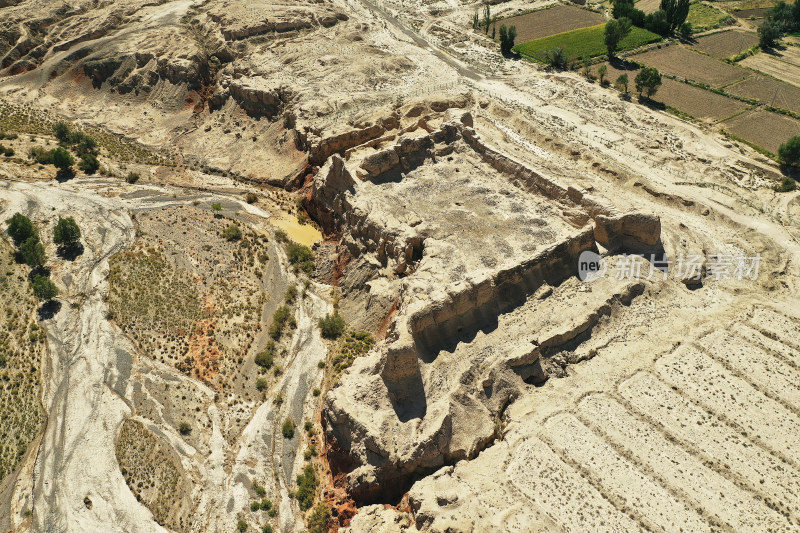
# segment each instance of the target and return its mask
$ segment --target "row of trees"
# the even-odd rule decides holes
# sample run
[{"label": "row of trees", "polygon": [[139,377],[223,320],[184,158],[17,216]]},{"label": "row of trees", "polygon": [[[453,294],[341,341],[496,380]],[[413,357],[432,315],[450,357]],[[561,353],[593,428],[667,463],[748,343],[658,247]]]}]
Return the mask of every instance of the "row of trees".
[{"label": "row of trees", "polygon": [[[7,221],[8,227],[8,233],[17,249],[18,259],[28,265],[31,269],[30,283],[35,297],[42,301],[50,301],[58,295],[58,290],[54,283],[49,279],[49,273],[45,268],[46,254],[37,229],[30,219],[20,213],[16,213]],[[71,253],[80,247],[80,230],[73,217],[59,218],[54,231],[53,242],[59,246],[59,253]]]},{"label": "row of trees", "polygon": [[800,31],[800,1],[790,4],[780,1],[773,9],[768,12],[765,22],[758,28],[759,38],[759,44],[763,50],[774,47],[783,34]]},{"label": "row of trees", "polygon": [[[472,29],[477,30],[483,27],[485,33],[488,37],[490,25],[492,28],[491,38],[495,40],[496,34],[497,16],[492,16],[489,4],[484,7],[483,17],[481,18],[477,10],[474,13],[472,24]],[[517,34],[515,25],[508,27],[502,23],[499,30],[499,36],[501,53],[505,56],[511,55]]]},{"label": "row of trees", "polygon": [[634,7],[634,0],[612,0],[613,6],[612,14],[615,19],[628,18],[633,25],[663,36],[676,33],[688,38],[692,32],[691,24],[686,22],[689,12],[690,0],[661,0],[660,9],[653,13],[647,15],[642,11]]}]

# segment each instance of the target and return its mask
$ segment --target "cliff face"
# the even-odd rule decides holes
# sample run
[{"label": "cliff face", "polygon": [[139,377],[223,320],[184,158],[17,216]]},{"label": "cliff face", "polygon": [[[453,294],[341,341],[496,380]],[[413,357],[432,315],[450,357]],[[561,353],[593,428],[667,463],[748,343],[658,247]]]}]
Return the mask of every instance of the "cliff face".
[{"label": "cliff face", "polygon": [[[325,399],[323,417],[331,464],[345,475],[348,492],[359,502],[394,502],[416,478],[446,464],[472,458],[502,435],[504,409],[528,388],[547,380],[552,357],[590,333],[599,320],[644,291],[638,284],[599,285],[595,295],[583,297],[576,279],[579,254],[587,250],[597,251],[598,243],[611,252],[657,245],[661,234],[658,217],[639,213],[618,214],[606,202],[576,188],[567,187],[485,144],[474,130],[470,113],[450,111],[437,129],[409,128],[395,134],[372,132],[384,141],[370,143],[368,149],[350,148],[344,158],[334,155],[316,176],[307,203],[311,212],[330,232],[341,236],[342,246],[353,259],[349,270],[371,264],[372,298],[396,298],[397,304],[385,341],[370,354],[358,360]],[[577,316],[558,324],[559,307],[569,295],[583,301]],[[481,242],[502,237],[509,251],[498,258],[483,255]],[[430,187],[452,191],[438,203],[427,204]],[[415,216],[424,209],[428,218]]]}]

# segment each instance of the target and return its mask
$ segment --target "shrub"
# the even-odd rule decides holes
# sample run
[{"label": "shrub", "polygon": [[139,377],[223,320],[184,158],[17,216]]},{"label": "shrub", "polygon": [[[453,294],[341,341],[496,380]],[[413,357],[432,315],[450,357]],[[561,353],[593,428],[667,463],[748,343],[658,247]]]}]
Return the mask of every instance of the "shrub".
[{"label": "shrub", "polygon": [[678,30],[678,35],[684,39],[689,39],[693,33],[693,29],[692,24],[688,22],[683,22],[680,26]]},{"label": "shrub", "polygon": [[32,289],[35,297],[41,301],[50,301],[58,295],[58,290],[54,283],[48,278],[41,275],[36,275],[31,282]]},{"label": "shrub", "polygon": [[263,498],[266,494],[266,491],[264,487],[259,484],[255,482],[254,482],[252,486],[252,487],[254,491],[258,496]]},{"label": "shrub", "polygon": [[334,312],[334,314],[328,314],[319,320],[319,326],[322,332],[322,336],[328,339],[335,339],[341,336],[345,329],[345,321],[338,313]]},{"label": "shrub", "polygon": [[45,262],[45,251],[43,246],[39,241],[37,236],[34,236],[27,239],[19,248],[20,254],[27,265],[33,269],[39,268],[43,266]]},{"label": "shrub", "polygon": [[255,363],[259,366],[263,368],[270,368],[273,364],[275,348],[275,343],[271,339],[267,344],[264,350],[258,353],[255,357]]},{"label": "shrub", "polygon": [[262,533],[273,533],[273,529],[271,525],[267,524],[263,526]]},{"label": "shrub", "polygon": [[304,468],[302,474],[297,476],[297,481],[298,487],[295,496],[302,511],[309,509],[312,506],[318,484],[318,481],[315,469],[312,464],[307,464]]},{"label": "shrub", "polygon": [[268,499],[263,499],[260,503],[260,509],[265,510],[269,511],[272,507],[272,502]]},{"label": "shrub", "polygon": [[91,137],[85,135],[79,132],[75,141],[73,144],[77,144],[75,149],[79,156],[90,155],[96,155],[97,151],[97,142]]},{"label": "shrub", "polygon": [[780,184],[774,187],[775,192],[793,192],[796,188],[796,184],[795,180],[787,176],[784,176]]},{"label": "shrub", "polygon": [[322,502],[315,506],[314,510],[310,514],[308,518],[308,527],[310,533],[324,533],[328,531],[328,524],[331,514],[329,504]]},{"label": "shrub", "polygon": [[248,204],[252,204],[256,202],[258,198],[256,194],[251,192],[247,192],[245,196],[245,199]]},{"label": "shrub", "polygon": [[640,97],[644,94],[648,99],[655,93],[662,82],[660,72],[653,67],[645,67],[640,70],[635,79],[635,83],[636,89],[640,96]]},{"label": "shrub", "polygon": [[53,163],[52,156],[52,151],[41,147],[31,147],[28,153],[30,158],[34,160],[38,163],[42,165],[47,165]]},{"label": "shrub", "polygon": [[15,246],[19,246],[30,238],[35,236],[38,241],[38,233],[35,227],[29,218],[19,213],[15,213],[8,221],[8,232],[13,241]]},{"label": "shrub", "polygon": [[71,154],[63,148],[59,147],[52,150],[52,164],[57,168],[63,171],[67,171],[71,168],[75,161]]},{"label": "shrub", "polygon": [[784,164],[792,166],[800,166],[800,136],[794,136],[780,146],[778,150],[778,154],[780,159]]},{"label": "shrub", "polygon": [[179,430],[180,434],[185,436],[191,433],[191,426],[186,422],[181,422],[179,425]]},{"label": "shrub", "polygon": [[293,284],[287,288],[285,295],[285,301],[288,303],[293,303],[297,296],[297,287]]},{"label": "shrub", "polygon": [[282,425],[282,434],[284,438],[289,439],[293,439],[295,432],[295,423],[291,419],[287,417],[284,421]]},{"label": "shrub", "polygon": [[268,383],[266,379],[264,378],[257,378],[255,385],[256,389],[259,391],[263,391],[267,389],[268,387]]},{"label": "shrub", "polygon": [[318,388],[314,388],[312,392],[312,393],[314,397],[318,397],[321,393],[321,390]]},{"label": "shrub", "polygon": [[223,236],[226,240],[230,241],[234,241],[242,239],[242,232],[237,224],[230,224],[223,232]]},{"label": "shrub", "polygon": [[126,177],[125,180],[127,183],[132,184],[136,183],[140,178],[139,174],[135,172],[129,172]]},{"label": "shrub", "polygon": [[7,157],[10,157],[14,155],[15,153],[14,149],[10,147],[4,147],[3,150],[3,155]]},{"label": "shrub", "polygon": [[59,141],[64,143],[69,142],[70,130],[68,125],[62,121],[58,121],[53,126],[53,131],[55,136]]},{"label": "shrub", "polygon": [[241,533],[245,532],[247,530],[248,526],[246,522],[245,521],[240,519],[237,524],[237,530]]},{"label": "shrub", "polygon": [[89,175],[96,173],[100,166],[100,165],[97,159],[93,154],[89,153],[85,153],[81,155],[81,159],[78,164],[78,168],[84,172]]},{"label": "shrub", "polygon": [[290,263],[295,266],[295,270],[301,270],[309,274],[313,271],[314,266],[313,259],[313,253],[311,249],[306,246],[293,242],[288,242],[286,246],[287,254]]},{"label": "shrub", "polygon": [[54,230],[53,242],[58,245],[62,245],[66,248],[71,249],[75,248],[79,243],[81,235],[79,227],[73,217],[62,218],[60,216]]},{"label": "shrub", "polygon": [[260,502],[256,501],[253,502],[252,501],[250,506],[251,512],[255,512],[260,510],[261,509]]},{"label": "shrub", "polygon": [[275,310],[273,317],[273,321],[270,327],[269,333],[273,340],[277,340],[279,339],[290,314],[290,310],[288,306],[284,305]]},{"label": "shrub", "polygon": [[546,64],[555,69],[560,70],[566,69],[567,65],[567,56],[563,46],[559,46],[546,51],[544,59]]}]

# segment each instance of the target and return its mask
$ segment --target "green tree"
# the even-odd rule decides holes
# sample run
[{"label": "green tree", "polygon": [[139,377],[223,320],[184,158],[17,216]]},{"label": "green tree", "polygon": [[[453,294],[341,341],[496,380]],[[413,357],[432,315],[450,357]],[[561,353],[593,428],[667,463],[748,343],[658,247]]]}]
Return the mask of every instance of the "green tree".
[{"label": "green tree", "polygon": [[52,161],[54,166],[62,171],[66,171],[70,170],[75,161],[71,154],[67,150],[63,148],[59,147],[52,151]]},{"label": "green tree", "polygon": [[609,58],[614,57],[620,42],[629,34],[631,27],[631,20],[625,17],[618,19],[613,19],[607,22],[605,28],[604,39]]},{"label": "green tree", "polygon": [[328,531],[328,523],[331,516],[330,507],[326,502],[320,502],[315,506],[313,511],[309,514],[308,523],[309,533],[324,533]]},{"label": "green tree", "polygon": [[58,295],[58,290],[54,283],[47,277],[40,275],[36,275],[31,282],[32,289],[35,297],[41,301],[50,301]]},{"label": "green tree", "polygon": [[644,67],[637,75],[635,79],[635,85],[640,97],[644,94],[648,99],[655,94],[658,88],[662,84],[661,76],[658,70],[653,67]]},{"label": "green tree", "polygon": [[546,51],[544,59],[546,64],[557,70],[564,70],[567,66],[567,56],[563,46],[559,46]]},{"label": "green tree", "polygon": [[800,136],[794,136],[788,140],[779,147],[778,154],[780,159],[784,164],[792,166],[800,166]]},{"label": "green tree", "polygon": [[293,439],[295,432],[295,423],[291,419],[287,417],[284,421],[282,425],[282,434],[284,438],[289,439]]},{"label": "green tree", "polygon": [[328,314],[323,318],[319,319],[319,325],[323,337],[330,339],[335,339],[341,336],[345,329],[345,321],[338,313],[334,312],[334,314]]},{"label": "green tree", "polygon": [[58,121],[53,126],[53,131],[55,136],[60,142],[65,143],[69,141],[70,131],[69,127],[64,121]]},{"label": "green tree", "polygon": [[627,95],[628,93],[628,89],[629,79],[627,73],[623,73],[616,79],[615,83],[615,87],[622,92]]},{"label": "green tree", "polygon": [[605,78],[607,74],[607,67],[605,64],[601,64],[598,68],[597,72],[599,81],[601,85],[606,85],[606,82],[607,83]]},{"label": "green tree", "polygon": [[501,53],[506,56],[512,54],[512,49],[515,43],[516,36],[517,34],[515,25],[508,28],[504,25],[501,25],[500,30],[500,41]]},{"label": "green tree", "polygon": [[81,157],[81,159],[78,164],[78,168],[84,172],[89,175],[96,173],[100,166],[96,156],[90,153],[84,153]]},{"label": "green tree", "polygon": [[64,218],[60,217],[54,229],[53,240],[55,244],[60,245],[67,249],[75,249],[79,244],[81,233],[78,225],[73,217]]},{"label": "green tree", "polygon": [[15,213],[8,221],[8,232],[14,243],[18,247],[30,238],[35,236],[38,241],[38,233],[35,227],[29,218],[19,213]]},{"label": "green tree", "polygon": [[491,22],[491,17],[489,4],[484,7],[484,18],[483,23],[485,28],[485,34],[488,35],[489,26]]},{"label": "green tree", "polygon": [[267,344],[264,350],[263,350],[256,355],[254,361],[257,365],[263,368],[269,368],[273,365],[275,350],[276,348],[274,340],[270,340]]},{"label": "green tree", "polygon": [[759,46],[763,49],[767,49],[772,48],[776,45],[782,34],[782,29],[780,23],[774,20],[768,19],[758,28],[759,40]]},{"label": "green tree", "polygon": [[36,235],[27,239],[19,248],[20,254],[27,265],[33,269],[41,268],[45,263],[46,258],[44,248]]}]

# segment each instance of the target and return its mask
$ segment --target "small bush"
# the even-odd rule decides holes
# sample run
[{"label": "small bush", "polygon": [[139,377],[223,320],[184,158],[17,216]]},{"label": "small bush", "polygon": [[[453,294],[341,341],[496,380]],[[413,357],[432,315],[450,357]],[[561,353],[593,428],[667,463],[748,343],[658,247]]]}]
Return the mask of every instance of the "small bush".
[{"label": "small bush", "polygon": [[784,176],[780,184],[774,187],[775,192],[791,192],[795,190],[797,186],[795,180],[787,176]]},{"label": "small bush", "polygon": [[262,533],[273,533],[273,529],[271,525],[267,524],[263,526]]},{"label": "small bush", "polygon": [[54,229],[53,242],[58,245],[62,245],[67,248],[73,248],[78,245],[81,236],[81,232],[74,218],[70,217],[64,218],[60,217]]},{"label": "small bush", "polygon": [[242,233],[238,225],[234,224],[230,224],[223,232],[223,237],[228,241],[234,241],[242,239]]},{"label": "small bush", "polygon": [[297,476],[297,483],[298,487],[295,496],[302,511],[309,509],[312,505],[315,497],[316,490],[318,485],[318,481],[315,469],[312,464],[307,464],[301,474]]},{"label": "small bush", "polygon": [[328,339],[335,339],[340,337],[343,333],[345,329],[345,320],[336,312],[333,314],[328,314],[319,320],[319,326],[322,332],[322,336]]},{"label": "small bush", "polygon": [[248,204],[252,204],[257,202],[258,198],[256,194],[251,192],[249,192],[245,194],[245,199]]},{"label": "small bush", "polygon": [[191,426],[186,422],[181,422],[179,425],[179,430],[180,434],[185,436],[191,433]]},{"label": "small bush", "polygon": [[250,506],[251,512],[255,512],[260,510],[261,509],[260,502],[254,501],[253,503],[252,501]]},{"label": "small bush", "polygon": [[58,295],[58,290],[54,283],[47,277],[40,275],[36,275],[31,282],[32,289],[35,297],[41,301],[50,301]]},{"label": "small bush", "polygon": [[69,141],[70,130],[68,125],[62,121],[58,121],[53,126],[53,132],[56,138],[61,142],[65,143]]},{"label": "small bush", "polygon": [[8,233],[17,247],[34,236],[38,241],[38,232],[30,219],[20,213],[16,213],[7,221],[8,227]]},{"label": "small bush", "polygon": [[555,47],[545,52],[544,59],[545,63],[556,70],[564,70],[567,66],[567,56],[564,47],[560,46],[561,47]]},{"label": "small bush", "polygon": [[129,172],[126,177],[125,180],[128,184],[133,184],[137,182],[140,178],[139,174],[135,172]]},{"label": "small bush", "polygon": [[53,163],[52,155],[52,151],[41,147],[32,147],[28,153],[30,158],[34,160],[38,163],[42,165],[48,165]]},{"label": "small bush", "polygon": [[52,164],[57,168],[64,171],[68,170],[72,167],[75,162],[73,157],[68,151],[63,148],[59,147],[54,149],[51,156],[52,158]]},{"label": "small bush", "polygon": [[260,503],[260,508],[263,510],[269,511],[272,507],[272,502],[268,499],[263,499]]},{"label": "small bush", "polygon": [[329,504],[322,502],[315,506],[314,510],[310,514],[308,518],[308,527],[310,533],[324,533],[328,531],[328,525],[331,515]]},{"label": "small bush", "polygon": [[312,392],[313,396],[316,397],[320,396],[321,392],[322,391],[318,388],[314,388]]},{"label": "small bush", "polygon": [[285,301],[290,304],[294,302],[298,294],[297,287],[293,284],[287,288],[285,295]]},{"label": "small bush", "polygon": [[274,341],[270,340],[267,344],[264,350],[258,353],[255,357],[255,363],[259,366],[263,368],[267,369],[271,367],[273,363],[275,350],[275,345]]},{"label": "small bush", "polygon": [[78,168],[83,171],[88,175],[96,173],[100,166],[100,165],[97,159],[94,154],[88,153],[84,153],[81,158],[80,162],[78,164]]},{"label": "small bush", "polygon": [[293,439],[295,432],[295,424],[290,418],[286,418],[282,425],[282,434],[284,438],[289,439]]},{"label": "small bush", "polygon": [[800,166],[800,136],[794,136],[779,147],[778,154],[780,159],[784,164],[792,166]]},{"label": "small bush", "polygon": [[263,498],[266,494],[266,489],[258,483],[254,482],[252,486],[252,487],[254,491],[258,496]]},{"label": "small bush", "polygon": [[10,147],[4,147],[3,151],[3,155],[7,157],[11,157],[16,154],[15,153],[14,149]]},{"label": "small bush", "polygon": [[246,531],[248,527],[247,523],[243,520],[239,520],[237,524],[237,530],[242,533]]},{"label": "small bush", "polygon": [[268,383],[266,379],[264,378],[257,378],[255,385],[256,389],[259,391],[263,391],[267,389],[268,387]]},{"label": "small bush", "polygon": [[314,265],[313,251],[306,246],[292,242],[288,242],[286,246],[287,255],[290,263],[295,266],[296,271],[301,270],[309,274],[313,273]]},{"label": "small bush", "polygon": [[281,230],[277,230],[275,233],[275,237],[278,242],[286,243],[290,242],[288,236],[285,231]]},{"label": "small bush", "polygon": [[273,315],[273,320],[269,330],[269,333],[273,340],[278,340],[281,336],[283,329],[289,318],[290,314],[290,310],[288,306],[284,305],[278,308]]}]

